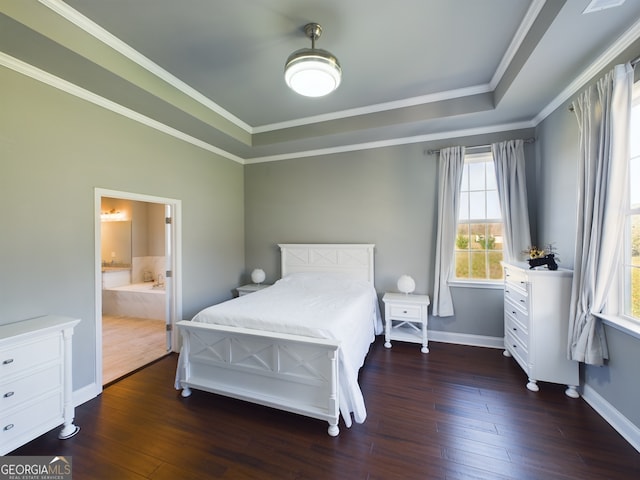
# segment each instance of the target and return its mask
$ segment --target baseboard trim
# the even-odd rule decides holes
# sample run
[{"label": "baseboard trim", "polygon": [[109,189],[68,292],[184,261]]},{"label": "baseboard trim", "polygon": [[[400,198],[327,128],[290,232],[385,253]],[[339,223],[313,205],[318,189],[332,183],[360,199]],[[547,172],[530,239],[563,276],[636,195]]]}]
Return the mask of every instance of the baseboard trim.
[{"label": "baseboard trim", "polygon": [[502,349],[504,348],[504,337],[493,337],[480,335],[466,334],[451,332],[438,331],[428,330],[428,337],[430,341],[484,347]]},{"label": "baseboard trim", "polygon": [[632,446],[640,453],[640,428],[630,421],[594,389],[588,385],[584,385],[582,389],[583,391],[582,396],[587,403],[624,438]]},{"label": "baseboard trim", "polygon": [[73,392],[73,403],[75,407],[76,407],[98,396],[102,391],[98,384],[94,382]]}]

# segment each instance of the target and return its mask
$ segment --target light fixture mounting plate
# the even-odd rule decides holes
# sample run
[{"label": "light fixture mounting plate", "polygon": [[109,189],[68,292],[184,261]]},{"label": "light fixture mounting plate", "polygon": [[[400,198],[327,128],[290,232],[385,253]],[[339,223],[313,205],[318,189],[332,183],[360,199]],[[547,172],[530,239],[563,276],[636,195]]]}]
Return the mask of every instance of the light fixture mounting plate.
[{"label": "light fixture mounting plate", "polygon": [[322,33],[322,27],[317,23],[309,23],[305,25],[304,30],[307,37],[308,37],[313,41],[319,39]]}]

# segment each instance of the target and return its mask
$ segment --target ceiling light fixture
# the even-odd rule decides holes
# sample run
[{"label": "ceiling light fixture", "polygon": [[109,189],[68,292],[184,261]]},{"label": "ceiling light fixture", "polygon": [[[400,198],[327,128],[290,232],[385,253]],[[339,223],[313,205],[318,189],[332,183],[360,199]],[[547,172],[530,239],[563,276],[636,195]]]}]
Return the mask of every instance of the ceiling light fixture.
[{"label": "ceiling light fixture", "polygon": [[284,74],[287,85],[298,94],[310,97],[318,97],[326,95],[332,92],[340,85],[342,70],[336,57],[326,50],[315,48],[315,41],[321,36],[322,28],[318,23],[310,23],[304,26],[305,35],[310,38],[312,43],[312,47],[298,50],[291,54],[286,61]]}]

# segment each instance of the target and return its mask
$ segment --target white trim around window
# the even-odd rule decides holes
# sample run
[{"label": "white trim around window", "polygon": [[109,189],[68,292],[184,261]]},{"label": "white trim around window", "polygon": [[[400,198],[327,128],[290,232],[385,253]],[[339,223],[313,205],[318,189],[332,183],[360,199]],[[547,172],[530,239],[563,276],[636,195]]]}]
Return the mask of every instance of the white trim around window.
[{"label": "white trim around window", "polygon": [[638,339],[640,339],[640,324],[637,322],[617,315],[605,314],[594,314],[599,318],[607,325],[611,327],[621,331]]},{"label": "white trim around window", "polygon": [[455,280],[450,280],[448,283],[449,286],[455,288],[460,287],[467,288],[490,289],[504,289],[504,283],[502,280],[490,281],[468,280],[457,279]]}]

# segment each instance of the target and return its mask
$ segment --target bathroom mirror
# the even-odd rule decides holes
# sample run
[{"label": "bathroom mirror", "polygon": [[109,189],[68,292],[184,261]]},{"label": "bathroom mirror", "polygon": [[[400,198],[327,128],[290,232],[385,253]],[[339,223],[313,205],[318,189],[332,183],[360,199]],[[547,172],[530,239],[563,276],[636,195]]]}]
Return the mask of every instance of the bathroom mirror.
[{"label": "bathroom mirror", "polygon": [[108,267],[130,268],[132,260],[132,237],[131,233],[132,229],[131,221],[115,221],[107,222],[103,221],[101,224],[101,251],[102,265]]}]

